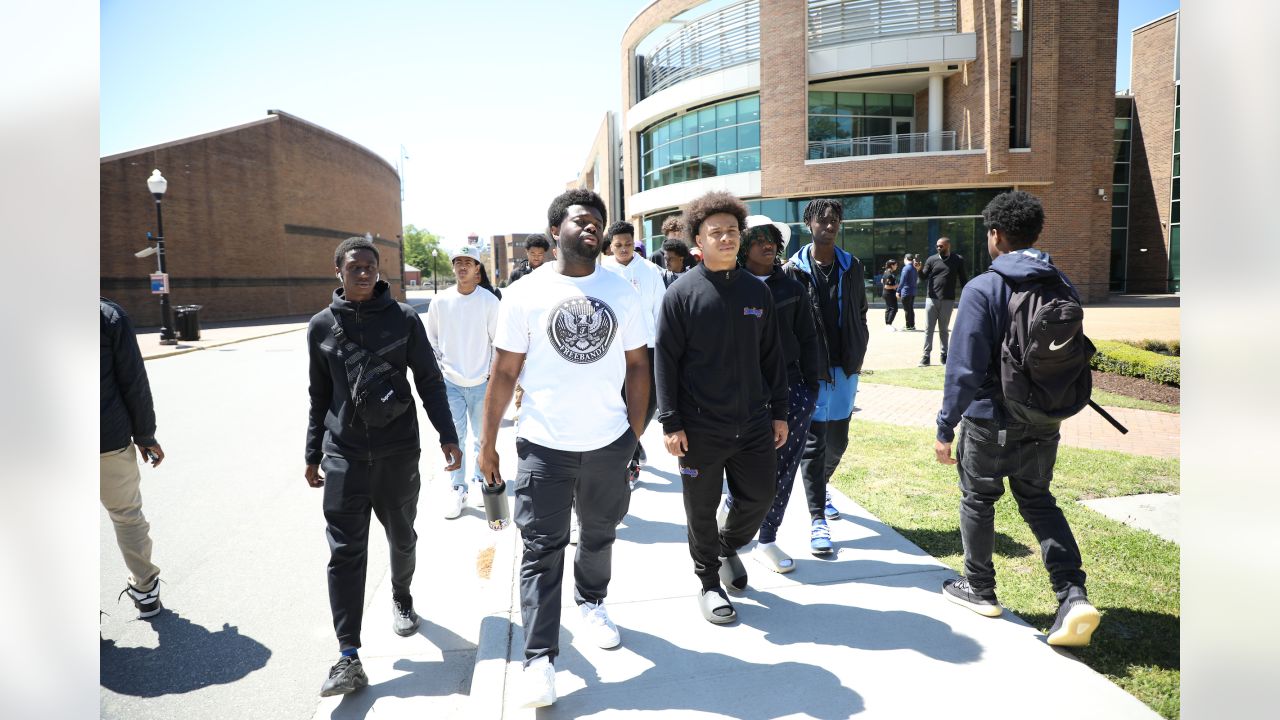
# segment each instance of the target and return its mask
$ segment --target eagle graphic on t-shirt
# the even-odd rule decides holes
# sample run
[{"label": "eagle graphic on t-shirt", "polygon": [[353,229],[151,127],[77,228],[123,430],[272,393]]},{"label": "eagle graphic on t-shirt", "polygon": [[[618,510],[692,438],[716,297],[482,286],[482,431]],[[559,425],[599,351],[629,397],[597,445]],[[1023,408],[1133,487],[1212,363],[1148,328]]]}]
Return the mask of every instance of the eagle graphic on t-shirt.
[{"label": "eagle graphic on t-shirt", "polygon": [[563,301],[550,312],[548,319],[548,336],[552,345],[566,360],[578,364],[585,364],[595,362],[606,354],[617,330],[617,319],[611,308],[601,300],[584,295]]}]

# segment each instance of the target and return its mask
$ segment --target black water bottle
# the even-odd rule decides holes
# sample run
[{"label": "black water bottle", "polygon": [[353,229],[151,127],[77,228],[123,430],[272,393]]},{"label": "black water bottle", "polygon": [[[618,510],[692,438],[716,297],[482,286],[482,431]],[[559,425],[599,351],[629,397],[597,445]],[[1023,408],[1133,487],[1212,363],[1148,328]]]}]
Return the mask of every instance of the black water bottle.
[{"label": "black water bottle", "polygon": [[489,527],[494,530],[501,530],[510,524],[510,517],[508,505],[505,493],[505,482],[500,481],[495,485],[491,485],[486,482],[481,482],[485,512]]}]

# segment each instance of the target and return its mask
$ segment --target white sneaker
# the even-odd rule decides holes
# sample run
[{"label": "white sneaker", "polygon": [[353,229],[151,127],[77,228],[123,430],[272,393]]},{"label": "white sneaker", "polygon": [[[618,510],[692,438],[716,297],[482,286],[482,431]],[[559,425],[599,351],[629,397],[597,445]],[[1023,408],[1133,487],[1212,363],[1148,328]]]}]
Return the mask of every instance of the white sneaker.
[{"label": "white sneaker", "polygon": [[555,674],[554,666],[547,657],[543,656],[536,659],[523,669],[521,681],[520,706],[524,708],[537,708],[551,705],[556,701]]},{"label": "white sneaker", "polygon": [[621,644],[619,631],[609,617],[607,611],[601,603],[584,603],[578,606],[583,622],[580,630],[591,643],[603,649],[615,648]]},{"label": "white sneaker", "polygon": [[466,487],[462,486],[452,486],[445,501],[445,506],[444,517],[447,519],[454,519],[460,516],[467,502],[468,492]]}]

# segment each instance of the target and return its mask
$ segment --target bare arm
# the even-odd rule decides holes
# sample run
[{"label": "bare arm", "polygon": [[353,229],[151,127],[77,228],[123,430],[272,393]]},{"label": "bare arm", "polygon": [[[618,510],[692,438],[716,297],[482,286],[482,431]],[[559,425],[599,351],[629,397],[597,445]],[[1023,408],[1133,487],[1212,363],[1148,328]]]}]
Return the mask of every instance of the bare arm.
[{"label": "bare arm", "polygon": [[478,463],[481,475],[489,485],[495,485],[502,481],[499,468],[499,458],[496,448],[497,435],[504,411],[513,397],[515,386],[525,359],[525,353],[517,353],[495,348],[493,360],[483,405],[480,452]]},{"label": "bare arm", "polygon": [[643,432],[644,418],[651,390],[647,346],[643,346],[625,351],[626,369],[625,384],[628,412],[628,420],[637,440]]}]

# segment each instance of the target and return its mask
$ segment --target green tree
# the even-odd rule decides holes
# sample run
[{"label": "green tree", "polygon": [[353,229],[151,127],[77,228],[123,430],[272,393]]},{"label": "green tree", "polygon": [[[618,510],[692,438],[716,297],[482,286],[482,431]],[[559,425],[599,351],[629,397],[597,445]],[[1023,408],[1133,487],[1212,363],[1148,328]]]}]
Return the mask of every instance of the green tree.
[{"label": "green tree", "polygon": [[[432,264],[435,264],[435,272],[441,277],[449,277],[451,272],[447,253],[440,243],[439,237],[424,229],[420,229],[411,224],[405,226],[403,235],[404,241],[404,260],[407,264],[420,268],[424,282],[432,276]],[[438,255],[432,253],[438,250]]]}]

